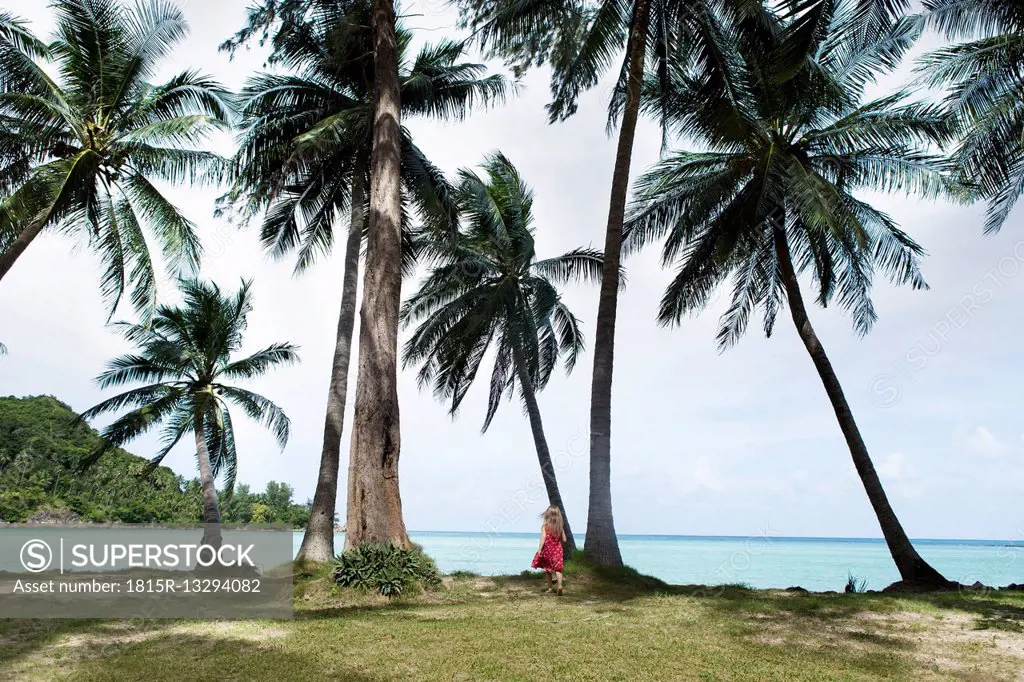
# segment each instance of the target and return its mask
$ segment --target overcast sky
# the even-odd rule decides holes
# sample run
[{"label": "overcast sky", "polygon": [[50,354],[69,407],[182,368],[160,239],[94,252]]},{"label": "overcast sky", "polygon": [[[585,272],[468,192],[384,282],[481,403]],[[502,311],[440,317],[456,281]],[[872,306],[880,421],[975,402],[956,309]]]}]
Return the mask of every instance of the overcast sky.
[{"label": "overcast sky", "polygon": [[[759,320],[736,348],[718,355],[713,339],[725,301],[676,329],[661,329],[653,319],[668,276],[653,251],[627,261],[629,284],[620,300],[613,399],[613,500],[619,533],[822,536],[879,537],[880,533],[819,379],[787,316],[781,314],[772,340],[762,337]],[[814,309],[811,317],[834,365],[891,500],[911,537],[1024,539],[1024,429],[1020,415],[1024,365],[1020,358],[1024,254],[1024,211],[1015,213],[999,236],[981,237],[982,206],[965,208],[895,196],[870,196],[930,252],[923,266],[932,290],[913,292],[879,281],[873,293],[881,320],[869,336],[858,340],[842,311]],[[249,386],[280,404],[292,419],[292,439],[282,453],[268,433],[236,416],[240,480],[260,490],[270,479],[289,483],[301,502],[314,492],[342,275],[341,253],[296,279],[290,262],[271,263],[261,254],[254,228],[244,231],[213,217],[214,190],[176,188],[167,193],[199,227],[207,252],[202,274],[230,288],[242,277],[255,277],[255,306],[247,336],[247,350],[286,340],[301,345],[302,364],[269,375]],[[537,463],[528,422],[516,403],[504,404],[487,435],[480,435],[487,386],[473,392],[455,422],[428,392],[418,392],[411,370],[400,377],[402,420],[401,484],[406,523],[411,530],[533,531],[545,502],[537,495]],[[580,245],[602,246],[615,141],[604,134],[608,83],[584,96],[578,116],[558,126],[546,124],[547,75],[536,72],[515,101],[452,125],[404,120],[425,152],[449,175],[500,148],[534,188],[538,256],[553,256]],[[97,257],[66,237],[47,235],[35,241],[0,286],[0,338],[10,351],[0,362],[0,395],[50,394],[83,411],[106,396],[92,382],[107,360],[129,348],[108,329],[98,286]],[[538,399],[570,519],[580,529],[586,518],[589,393],[592,357],[588,352],[570,377],[556,376]],[[192,0],[182,3],[192,31],[161,75],[196,67],[236,89],[264,62],[261,51],[241,52],[232,62],[216,46],[243,23],[247,0]],[[455,34],[455,14],[439,0],[426,0],[403,11],[421,42]],[[30,20],[35,31],[49,37],[53,20],[40,0],[0,0],[0,7]],[[590,350],[598,296],[595,288],[567,288],[566,299],[583,322]],[[638,131],[633,164],[634,176],[658,159],[660,140],[656,127],[646,121]],[[194,452],[182,444],[164,462],[186,476],[194,476]],[[134,442],[128,450],[147,458],[155,451],[156,437]],[[345,479],[341,480],[338,509],[344,519]],[[909,71],[904,69],[882,87],[898,84]],[[347,457],[351,402],[342,457]],[[214,146],[229,153],[227,138]]]}]

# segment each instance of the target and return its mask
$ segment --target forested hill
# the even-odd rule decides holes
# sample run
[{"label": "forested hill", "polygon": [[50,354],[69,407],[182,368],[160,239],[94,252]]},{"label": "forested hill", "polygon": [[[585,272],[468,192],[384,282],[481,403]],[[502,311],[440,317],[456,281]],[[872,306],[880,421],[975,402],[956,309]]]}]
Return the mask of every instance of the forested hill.
[{"label": "forested hill", "polygon": [[[101,440],[96,431],[76,419],[77,415],[71,408],[53,397],[39,396],[22,398],[0,398],[0,521],[22,522],[39,513],[61,514],[70,509],[84,521],[138,523],[196,523],[202,519],[201,494],[198,480],[184,478],[166,467],[159,467],[147,476],[143,476],[149,461],[120,449],[112,449],[84,472],[80,471],[82,461],[100,446]],[[250,493],[248,486],[239,485],[230,499],[222,494],[222,517],[225,522],[284,522],[301,528],[308,517],[308,505],[293,504],[291,487],[271,481],[264,493]]]}]

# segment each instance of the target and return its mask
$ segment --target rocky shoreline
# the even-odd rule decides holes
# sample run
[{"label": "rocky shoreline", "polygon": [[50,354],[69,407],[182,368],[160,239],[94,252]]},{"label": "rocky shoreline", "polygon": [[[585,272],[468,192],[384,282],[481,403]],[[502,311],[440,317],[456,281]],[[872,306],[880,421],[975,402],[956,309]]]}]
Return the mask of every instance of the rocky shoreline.
[{"label": "rocky shoreline", "polygon": [[[1003,586],[992,586],[984,585],[980,581],[970,585],[952,582],[944,589],[937,589],[933,586],[921,586],[900,581],[891,584],[881,590],[863,590],[863,594],[912,594],[942,592],[947,591],[970,592],[977,592],[981,593],[995,591],[1024,591],[1024,583],[1013,583]],[[832,590],[820,591],[814,591],[798,586],[792,586],[781,590],[787,592],[805,594],[834,595],[841,593]],[[847,589],[842,593],[858,593],[854,590]]]}]

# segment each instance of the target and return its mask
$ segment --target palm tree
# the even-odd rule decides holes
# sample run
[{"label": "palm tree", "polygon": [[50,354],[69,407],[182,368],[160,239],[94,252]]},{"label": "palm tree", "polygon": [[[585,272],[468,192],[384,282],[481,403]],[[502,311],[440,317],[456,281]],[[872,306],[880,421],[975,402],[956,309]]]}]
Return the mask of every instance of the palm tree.
[{"label": "palm tree", "polygon": [[[36,67],[36,60],[45,58],[48,47],[33,35],[24,22],[10,14],[0,11],[0,93],[19,91],[32,82]],[[6,197],[17,189],[28,178],[32,168],[33,152],[32,145],[19,131],[18,121],[2,115],[3,126],[0,126],[0,197]],[[4,201],[0,200],[0,255],[6,251],[9,244],[18,234],[17,226],[12,222],[17,217],[10,215],[11,207]]]},{"label": "palm tree", "polygon": [[156,305],[156,274],[147,240],[159,245],[173,275],[197,268],[202,248],[193,226],[162,194],[153,181],[197,183],[219,179],[222,159],[200,147],[210,132],[225,126],[230,116],[223,89],[212,79],[188,70],[157,86],[149,82],[173,47],[188,31],[181,11],[160,0],[141,1],[130,12],[114,0],[54,0],[58,36],[45,52],[58,77],[53,80],[35,58],[41,56],[28,39],[11,42],[0,29],[0,64],[11,77],[0,77],[0,125],[20,140],[32,170],[0,181],[0,249],[0,280],[44,228],[83,233],[103,260],[104,274],[100,285],[113,314],[127,285],[131,285],[131,302],[149,314]]},{"label": "palm tree", "polygon": [[[278,257],[298,248],[297,273],[305,269],[333,245],[333,232],[340,215],[350,214],[342,292],[319,473],[312,514],[297,558],[325,562],[334,557],[334,517],[351,345],[355,316],[360,245],[364,229],[372,143],[373,71],[368,2],[341,4],[334,1],[316,6],[305,23],[294,19],[275,34],[275,60],[295,72],[291,75],[262,74],[252,79],[242,95],[245,130],[236,164],[239,181],[235,192],[245,192],[250,209],[269,207],[263,222],[262,239],[269,252]],[[509,86],[501,76],[483,77],[484,65],[457,62],[464,50],[461,44],[449,41],[422,49],[411,61],[408,54],[411,32],[398,27],[402,109],[406,114],[460,119],[478,102],[486,104],[503,99]],[[408,131],[403,129],[401,178],[405,208],[403,222],[407,228],[413,210],[439,229],[453,220],[456,209],[448,181],[414,143]],[[406,229],[406,246],[413,243]]]},{"label": "palm tree", "polygon": [[660,93],[676,131],[706,148],[706,152],[675,152],[638,180],[639,195],[627,221],[626,251],[664,237],[663,262],[677,264],[676,275],[662,299],[658,320],[666,325],[679,323],[683,315],[702,310],[715,288],[732,277],[732,302],[722,319],[717,341],[722,350],[739,340],[755,307],[763,309],[765,334],[770,335],[785,296],[798,332],[820,376],[891,553],[905,583],[944,587],[949,583],[916,552],[889,503],[837,377],[808,316],[798,280],[800,274],[810,269],[820,306],[835,302],[851,312],[857,332],[867,333],[877,317],[869,295],[874,271],[884,272],[892,281],[918,289],[927,287],[917,264],[923,250],[885,214],[854,195],[858,190],[901,191],[933,197],[948,188],[941,159],[921,149],[943,139],[942,115],[938,107],[906,102],[904,92],[863,102],[864,85],[895,66],[918,34],[911,21],[893,23],[878,41],[863,42],[863,34],[848,30],[854,3],[837,3],[815,18],[821,29],[808,38],[800,23],[770,16],[737,32],[737,52],[743,59],[730,65],[732,87],[715,87],[682,71],[672,75],[669,93]]},{"label": "palm tree", "polygon": [[965,185],[971,186],[989,201],[985,233],[994,233],[1000,229],[1024,190],[1024,28],[1024,4],[1018,0],[924,0],[927,21],[951,39],[968,41],[944,47],[921,59],[920,69],[925,80],[933,85],[950,86],[950,91],[945,101],[958,139],[952,158],[958,180]]},{"label": "palm tree", "polygon": [[[619,288],[619,263],[633,143],[641,105],[641,85],[645,74],[654,72],[663,83],[672,68],[689,67],[713,81],[726,77],[725,65],[731,60],[727,37],[740,22],[757,22],[765,11],[763,0],[687,0],[680,2],[603,0],[594,4],[578,0],[458,0],[461,11],[460,24],[473,29],[475,39],[492,54],[504,57],[519,70],[551,63],[553,101],[548,107],[552,122],[574,114],[579,93],[597,84],[602,73],[625,51],[610,105],[609,132],[621,115],[605,235],[604,268],[597,314],[591,399],[590,450],[590,495],[585,551],[590,562],[616,566],[622,563],[614,527],[611,500],[611,398],[615,325]],[[856,0],[854,34],[873,36],[905,8],[906,0]],[[815,22],[805,23],[833,4],[832,0],[790,0],[778,4],[783,12],[802,19],[805,32],[813,32]],[[664,126],[667,109],[661,105],[658,115]]]},{"label": "palm tree", "polygon": [[[138,384],[146,384],[103,401],[81,415],[87,420],[106,413],[129,410],[100,432],[107,445],[120,446],[163,423],[162,447],[150,462],[154,468],[189,431],[194,437],[203,498],[204,524],[216,524],[221,521],[214,479],[223,474],[226,489],[232,490],[237,472],[237,453],[229,404],[240,408],[245,415],[269,429],[283,450],[289,436],[289,420],[281,408],[265,397],[232,384],[237,381],[258,378],[277,366],[298,361],[297,348],[289,343],[275,343],[247,357],[236,359],[252,306],[251,282],[244,281],[236,294],[226,294],[213,284],[192,280],[181,283],[184,302],[180,307],[159,306],[149,325],[118,323],[125,338],[138,347],[138,352],[115,358],[96,380],[101,388]],[[207,538],[213,542],[219,541],[219,531],[208,527]]]},{"label": "palm tree", "polygon": [[596,325],[590,423],[590,493],[585,550],[587,559],[595,564],[619,566],[622,562],[614,526],[611,499],[611,400],[615,323],[620,282],[620,253],[634,139],[640,111],[641,87],[645,73],[667,74],[671,65],[684,62],[714,74],[726,57],[721,50],[727,43],[720,24],[712,20],[717,13],[740,14],[745,2],[729,3],[719,0],[694,0],[672,3],[649,0],[603,0],[595,4],[572,0],[544,0],[528,3],[500,0],[461,0],[461,24],[474,30],[474,39],[492,54],[504,57],[517,71],[551,62],[553,100],[548,106],[550,121],[564,120],[576,112],[578,95],[597,84],[601,76],[623,55],[609,107],[608,131],[613,131],[621,116],[604,242],[604,263]]},{"label": "palm tree", "polygon": [[374,103],[366,266],[360,322],[359,353],[354,420],[350,449],[345,549],[351,549],[367,541],[388,542],[405,550],[410,546],[402,512],[398,470],[401,435],[397,383],[398,361],[398,320],[401,297],[401,98],[399,76],[399,57],[394,0],[372,0],[370,22],[374,59],[373,81]]},{"label": "palm tree", "polygon": [[436,397],[451,404],[450,411],[454,416],[478,373],[493,342],[495,350],[487,410],[482,431],[486,431],[503,397],[512,397],[518,380],[519,392],[529,418],[549,503],[559,507],[566,522],[566,552],[575,551],[575,543],[556,479],[535,393],[544,388],[560,358],[570,372],[584,346],[577,319],[562,301],[554,285],[573,279],[601,279],[601,253],[590,249],[576,249],[556,258],[536,261],[531,192],[509,160],[501,154],[489,156],[483,165],[487,179],[465,169],[460,173],[459,204],[468,225],[452,243],[442,242],[433,249],[435,264],[419,291],[404,304],[401,315],[403,326],[422,322],[404,347],[404,366],[420,364],[419,385],[433,385]]}]

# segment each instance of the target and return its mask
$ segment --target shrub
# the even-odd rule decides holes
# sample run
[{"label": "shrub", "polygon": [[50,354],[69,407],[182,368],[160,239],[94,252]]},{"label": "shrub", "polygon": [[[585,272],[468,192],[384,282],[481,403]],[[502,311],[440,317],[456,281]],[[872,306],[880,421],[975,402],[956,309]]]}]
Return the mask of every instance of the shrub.
[{"label": "shrub", "polygon": [[844,591],[846,593],[861,593],[865,592],[867,583],[866,579],[859,579],[850,572]]},{"label": "shrub", "polygon": [[427,588],[437,587],[441,582],[437,566],[417,545],[407,551],[389,543],[375,542],[366,542],[339,555],[334,565],[332,575],[334,582],[341,586],[372,590],[388,597],[398,596],[414,583]]},{"label": "shrub", "polygon": [[450,578],[455,579],[469,579],[481,577],[478,573],[472,571],[464,570],[457,570],[447,574]]}]

